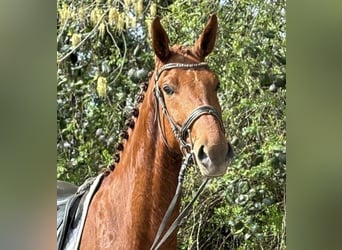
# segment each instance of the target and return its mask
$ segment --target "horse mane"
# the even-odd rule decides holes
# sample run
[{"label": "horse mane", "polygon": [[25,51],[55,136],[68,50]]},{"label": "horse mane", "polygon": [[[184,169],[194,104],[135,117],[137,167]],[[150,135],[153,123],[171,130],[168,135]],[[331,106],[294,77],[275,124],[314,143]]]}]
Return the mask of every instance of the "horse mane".
[{"label": "horse mane", "polygon": [[148,80],[141,83],[140,84],[140,91],[136,94],[134,106],[128,113],[128,115],[124,116],[125,121],[124,126],[121,130],[119,134],[119,141],[114,145],[115,150],[113,155],[113,159],[111,164],[110,164],[105,168],[101,169],[100,172],[103,172],[105,176],[108,176],[114,170],[116,166],[120,161],[120,155],[123,150],[124,152],[124,144],[128,141],[129,137],[128,129],[132,129],[133,131],[135,124],[135,119],[138,118],[139,114],[139,109],[140,105],[143,101],[149,84],[149,80],[153,73],[151,70],[148,75]]}]

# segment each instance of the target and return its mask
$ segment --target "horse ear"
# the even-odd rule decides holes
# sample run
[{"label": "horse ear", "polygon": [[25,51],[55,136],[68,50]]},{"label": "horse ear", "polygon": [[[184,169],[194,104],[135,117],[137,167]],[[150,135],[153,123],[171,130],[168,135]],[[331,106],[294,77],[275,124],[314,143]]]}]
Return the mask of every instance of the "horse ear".
[{"label": "horse ear", "polygon": [[213,14],[210,19],[206,25],[204,30],[197,40],[194,46],[194,50],[196,54],[200,56],[202,58],[206,57],[207,55],[211,53],[215,45],[216,38],[218,26],[218,23],[217,19],[216,14]]},{"label": "horse ear", "polygon": [[170,54],[169,43],[169,39],[167,34],[160,22],[160,19],[161,18],[157,17],[153,20],[151,28],[152,43],[152,46],[157,57],[163,62],[167,60]]}]

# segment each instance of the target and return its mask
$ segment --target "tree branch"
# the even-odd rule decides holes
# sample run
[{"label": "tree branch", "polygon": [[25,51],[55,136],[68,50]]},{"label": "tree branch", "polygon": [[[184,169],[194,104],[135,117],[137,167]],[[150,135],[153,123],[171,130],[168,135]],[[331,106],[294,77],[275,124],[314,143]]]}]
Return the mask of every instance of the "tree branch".
[{"label": "tree branch", "polygon": [[57,63],[61,63],[64,60],[80,47],[96,30],[102,21],[102,20],[106,14],[107,14],[109,10],[107,9],[100,18],[96,25],[94,27],[81,42],[70,51],[62,57],[58,59],[57,58]]}]

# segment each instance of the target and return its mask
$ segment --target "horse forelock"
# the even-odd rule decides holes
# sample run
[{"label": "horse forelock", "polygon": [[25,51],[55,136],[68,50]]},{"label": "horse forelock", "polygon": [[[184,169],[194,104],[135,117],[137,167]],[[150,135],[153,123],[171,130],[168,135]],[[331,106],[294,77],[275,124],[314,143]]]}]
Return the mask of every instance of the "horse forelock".
[{"label": "horse forelock", "polygon": [[170,63],[185,63],[192,64],[199,63],[204,61],[204,57],[199,57],[195,50],[195,49],[196,48],[185,45],[181,45],[175,44],[170,49],[170,51],[168,59],[164,61],[161,61],[156,55],[155,58],[155,70],[159,69],[160,68],[165,64]]}]

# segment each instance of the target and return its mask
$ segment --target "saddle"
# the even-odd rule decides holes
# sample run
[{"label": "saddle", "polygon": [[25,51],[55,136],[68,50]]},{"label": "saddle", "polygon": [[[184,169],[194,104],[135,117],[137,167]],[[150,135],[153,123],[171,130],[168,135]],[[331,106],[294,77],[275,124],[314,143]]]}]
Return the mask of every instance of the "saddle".
[{"label": "saddle", "polygon": [[98,189],[103,178],[103,174],[101,174],[96,177],[89,178],[79,187],[71,183],[57,180],[57,250],[68,249],[73,250],[78,249],[87,213],[92,198]]}]

